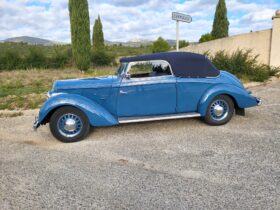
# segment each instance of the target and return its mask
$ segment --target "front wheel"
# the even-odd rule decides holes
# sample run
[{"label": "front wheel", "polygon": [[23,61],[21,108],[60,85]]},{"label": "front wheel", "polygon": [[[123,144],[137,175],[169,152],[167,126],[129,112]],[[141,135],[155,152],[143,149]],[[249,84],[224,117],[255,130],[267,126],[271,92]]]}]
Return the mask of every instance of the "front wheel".
[{"label": "front wheel", "polygon": [[219,95],[214,98],[209,105],[208,108],[206,115],[204,118],[205,122],[211,125],[221,125],[225,124],[230,121],[233,115],[234,111],[234,104],[232,100],[229,96],[225,95]]},{"label": "front wheel", "polygon": [[81,140],[85,138],[89,131],[90,127],[87,116],[81,111],[78,109],[74,107],[69,106],[65,106],[58,109],[53,113],[50,119],[50,129],[54,137],[63,142],[66,143],[76,142]]}]

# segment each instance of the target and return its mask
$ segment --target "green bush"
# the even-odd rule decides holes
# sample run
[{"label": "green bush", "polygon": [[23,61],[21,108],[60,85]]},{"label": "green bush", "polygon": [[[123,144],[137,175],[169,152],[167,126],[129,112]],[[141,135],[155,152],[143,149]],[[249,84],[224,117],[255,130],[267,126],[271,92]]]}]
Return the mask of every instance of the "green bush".
[{"label": "green bush", "polygon": [[48,64],[48,68],[63,68],[67,66],[72,66],[72,53],[71,48],[69,48],[62,46],[56,46],[54,49],[54,53],[52,57],[50,57]]},{"label": "green bush", "polygon": [[19,52],[13,49],[10,49],[1,54],[0,57],[0,70],[11,70],[16,68],[22,68],[23,66],[23,60],[20,55]]},{"label": "green bush", "polygon": [[73,65],[71,47],[70,45],[52,46],[42,46],[38,45],[34,46],[23,44],[18,44],[14,43],[12,44],[2,43],[0,46],[0,71],[3,70],[29,69],[34,68],[59,68],[72,67]]},{"label": "green bush", "polygon": [[98,50],[100,51],[93,51],[92,54],[92,62],[94,66],[103,66],[110,65],[112,62],[113,58],[107,53],[103,50]]},{"label": "green bush", "polygon": [[153,43],[152,48],[152,52],[155,53],[161,52],[165,52],[170,50],[170,46],[169,46],[168,42],[161,37],[160,37],[154,42]]},{"label": "green bush", "polygon": [[188,46],[189,44],[189,42],[184,40],[180,40],[179,43],[179,47],[180,49]]},{"label": "green bush", "polygon": [[256,55],[256,56],[252,54],[252,50],[238,50],[231,54],[224,52],[226,51],[221,51],[217,52],[214,56],[210,56],[210,58],[215,66],[219,69],[228,71],[241,79],[247,80],[254,81],[262,82],[266,80],[271,76],[275,75],[278,70],[279,72],[279,68],[274,68],[267,65],[261,64],[257,61],[258,55]]},{"label": "green bush", "polygon": [[35,47],[31,47],[30,49],[29,47],[29,53],[26,57],[24,63],[25,63],[24,67],[26,68],[24,69],[35,68],[46,68],[47,66],[47,59],[44,53],[40,49]]},{"label": "green bush", "polygon": [[199,42],[200,43],[206,42],[210,41],[214,39],[211,34],[212,33],[208,33],[204,34],[200,37]]},{"label": "green bush", "polygon": [[[55,69],[59,68],[74,67],[74,60],[71,49],[71,45],[44,46],[40,45],[30,45],[22,43],[0,43],[0,71],[36,68],[50,68]],[[106,65],[112,63],[117,66],[115,59],[120,57],[137,55],[147,54],[152,52],[150,46],[137,47],[121,46],[105,46],[104,52],[94,55],[94,57],[91,53],[91,61],[94,66],[98,66],[99,64]],[[39,58],[39,62],[35,62],[35,58],[37,55]],[[28,63],[30,61],[33,63]],[[93,60],[97,60],[96,62]],[[34,66],[34,62],[36,63]]]}]

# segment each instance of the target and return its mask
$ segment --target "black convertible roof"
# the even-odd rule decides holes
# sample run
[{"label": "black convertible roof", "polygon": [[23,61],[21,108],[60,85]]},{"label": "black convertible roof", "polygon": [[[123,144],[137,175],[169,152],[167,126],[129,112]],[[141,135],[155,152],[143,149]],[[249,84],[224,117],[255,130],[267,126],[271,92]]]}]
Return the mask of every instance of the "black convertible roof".
[{"label": "black convertible roof", "polygon": [[163,53],[158,53],[146,55],[130,57],[121,58],[120,62],[124,63],[140,61],[157,60],[163,60],[168,61],[171,66],[173,72],[175,76],[179,77],[198,78],[210,77],[214,77],[219,76],[220,72],[211,62],[205,55],[187,52],[165,52]]}]

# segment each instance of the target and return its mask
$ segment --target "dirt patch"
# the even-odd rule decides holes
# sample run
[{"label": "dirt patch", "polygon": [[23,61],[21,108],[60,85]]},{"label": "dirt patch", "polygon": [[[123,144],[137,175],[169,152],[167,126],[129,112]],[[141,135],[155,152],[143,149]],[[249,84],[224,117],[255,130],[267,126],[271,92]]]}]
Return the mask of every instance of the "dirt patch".
[{"label": "dirt patch", "polygon": [[20,143],[30,145],[38,145],[38,143],[34,141],[26,140],[28,141],[21,141],[17,143]]},{"label": "dirt patch", "polygon": [[16,111],[14,112],[6,113],[0,112],[0,118],[7,118],[14,117],[23,116],[24,115],[23,112],[19,111],[21,112]]},{"label": "dirt patch", "polygon": [[118,162],[125,165],[128,164],[129,161],[125,159],[119,159]]}]

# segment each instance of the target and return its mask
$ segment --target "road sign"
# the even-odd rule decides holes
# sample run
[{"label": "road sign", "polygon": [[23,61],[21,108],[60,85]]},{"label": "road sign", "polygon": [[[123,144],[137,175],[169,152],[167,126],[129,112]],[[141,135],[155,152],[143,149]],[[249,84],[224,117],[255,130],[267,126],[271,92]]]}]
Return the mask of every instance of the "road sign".
[{"label": "road sign", "polygon": [[192,17],[189,15],[184,14],[176,12],[172,12],[172,20],[176,20],[176,50],[179,51],[179,21],[189,23],[193,22],[192,21]]},{"label": "road sign", "polygon": [[188,23],[192,22],[192,17],[189,15],[184,14],[176,12],[172,12],[172,19],[178,21],[186,22]]}]

